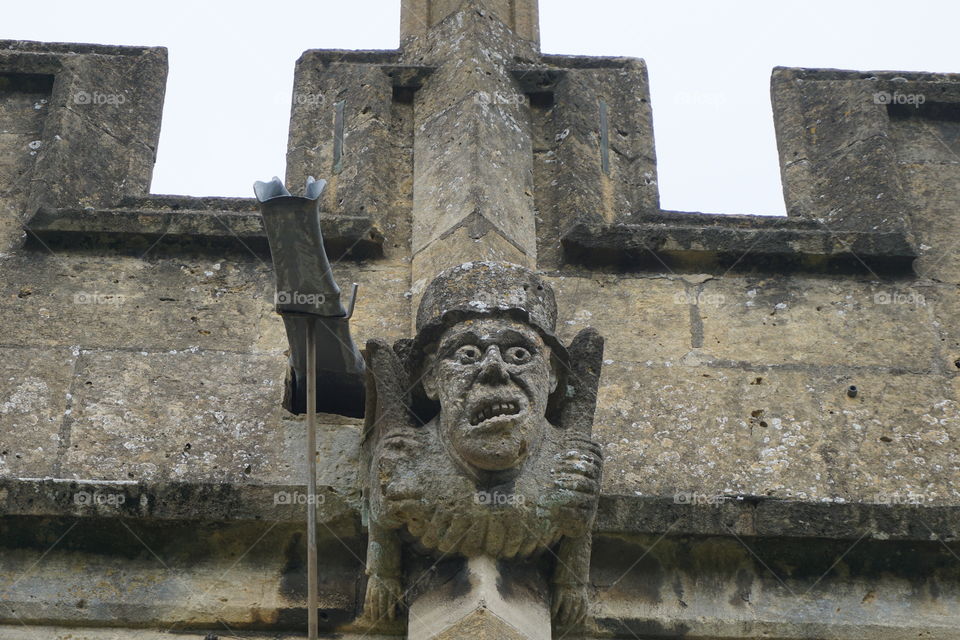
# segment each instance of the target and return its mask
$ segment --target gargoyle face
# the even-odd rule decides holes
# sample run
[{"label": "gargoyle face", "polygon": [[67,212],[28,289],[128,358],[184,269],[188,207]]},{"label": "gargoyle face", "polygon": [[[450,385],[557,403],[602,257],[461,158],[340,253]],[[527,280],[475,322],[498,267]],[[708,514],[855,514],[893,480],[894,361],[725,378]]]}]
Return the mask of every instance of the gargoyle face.
[{"label": "gargoyle face", "polygon": [[549,395],[556,388],[557,378],[551,358],[551,351],[537,332],[525,324],[507,319],[487,318],[464,321],[448,329],[440,339],[430,370],[423,380],[427,394],[441,403],[440,426],[441,436],[462,460],[474,468],[486,471],[501,471],[519,467],[542,436],[547,423],[545,416]]}]

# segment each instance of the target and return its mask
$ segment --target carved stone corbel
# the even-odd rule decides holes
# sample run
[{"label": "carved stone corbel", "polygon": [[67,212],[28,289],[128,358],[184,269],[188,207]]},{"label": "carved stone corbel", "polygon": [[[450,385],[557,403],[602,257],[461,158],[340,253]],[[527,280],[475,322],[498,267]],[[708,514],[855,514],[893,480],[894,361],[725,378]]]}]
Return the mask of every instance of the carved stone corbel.
[{"label": "carved stone corbel", "polygon": [[415,553],[520,562],[546,554],[553,560],[551,610],[555,628],[566,628],[580,624],[587,613],[591,532],[599,497],[602,465],[601,452],[591,435],[604,341],[593,329],[584,329],[567,348],[555,337],[556,303],[551,287],[526,268],[504,263],[474,262],[442,272],[426,290],[417,315],[417,338],[391,346],[375,339],[367,343],[367,404],[364,444],[365,499],[369,521],[365,618],[369,625],[396,618],[404,597],[403,548]]}]

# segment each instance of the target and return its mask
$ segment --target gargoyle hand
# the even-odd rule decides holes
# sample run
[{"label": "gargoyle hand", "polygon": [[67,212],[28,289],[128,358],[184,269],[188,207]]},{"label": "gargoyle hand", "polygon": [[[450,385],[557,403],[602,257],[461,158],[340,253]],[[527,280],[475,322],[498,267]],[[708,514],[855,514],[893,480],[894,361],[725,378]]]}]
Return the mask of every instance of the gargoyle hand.
[{"label": "gargoyle hand", "polygon": [[559,455],[559,463],[555,479],[556,485],[562,489],[583,493],[595,497],[599,495],[602,466],[602,453],[598,444],[587,438],[573,434],[564,439],[564,447]]},{"label": "gargoyle hand", "polygon": [[395,530],[387,529],[371,521],[369,529],[369,538],[367,556],[367,573],[368,577],[363,614],[368,623],[375,625],[384,620],[396,620],[398,607],[403,598],[401,574],[401,549],[399,537]]},{"label": "gargoyle hand", "polygon": [[581,625],[586,617],[588,605],[588,597],[586,588],[580,585],[560,584],[555,584],[553,591],[551,613],[556,626],[562,629],[574,627]]},{"label": "gargoyle hand", "polygon": [[558,548],[557,563],[553,578],[552,611],[555,627],[568,629],[580,626],[588,614],[589,601],[587,585],[589,580],[590,559],[592,543],[591,535],[588,533],[580,538],[567,537],[562,540]]},{"label": "gargoyle hand", "polygon": [[402,587],[400,579],[396,577],[385,577],[372,573],[368,578],[365,600],[364,613],[365,618],[374,624],[383,620],[394,621],[397,617],[398,606],[402,598]]}]

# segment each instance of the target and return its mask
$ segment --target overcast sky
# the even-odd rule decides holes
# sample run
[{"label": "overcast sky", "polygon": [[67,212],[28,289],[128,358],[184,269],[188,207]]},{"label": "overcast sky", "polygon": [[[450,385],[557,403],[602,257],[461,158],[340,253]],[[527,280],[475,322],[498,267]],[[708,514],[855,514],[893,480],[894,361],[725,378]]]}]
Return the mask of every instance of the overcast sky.
[{"label": "overcast sky", "polygon": [[[644,57],[649,67],[662,204],[667,209],[729,213],[782,214],[784,210],[769,96],[769,77],[773,66],[833,67],[846,69],[960,72],[960,2],[953,0],[897,2],[882,0],[739,1],[545,0],[541,2],[542,50],[547,53]],[[159,155],[152,188],[155,193],[252,196],[251,182],[283,174],[294,63],[302,51],[313,48],[389,49],[398,47],[400,0],[331,0],[256,2],[206,0],[147,2],[132,0],[33,0],[5,3],[0,21],[0,38],[130,45],[161,45],[169,48],[170,66]]]}]

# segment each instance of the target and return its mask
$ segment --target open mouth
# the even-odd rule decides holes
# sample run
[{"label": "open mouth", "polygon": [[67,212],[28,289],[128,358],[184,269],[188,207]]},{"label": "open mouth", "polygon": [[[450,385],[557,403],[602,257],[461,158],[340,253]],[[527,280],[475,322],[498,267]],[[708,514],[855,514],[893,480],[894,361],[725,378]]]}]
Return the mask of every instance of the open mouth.
[{"label": "open mouth", "polygon": [[502,416],[512,416],[520,413],[520,406],[519,402],[513,401],[506,401],[502,402],[490,402],[484,403],[473,412],[470,419],[471,425],[475,426],[490,419]]}]

